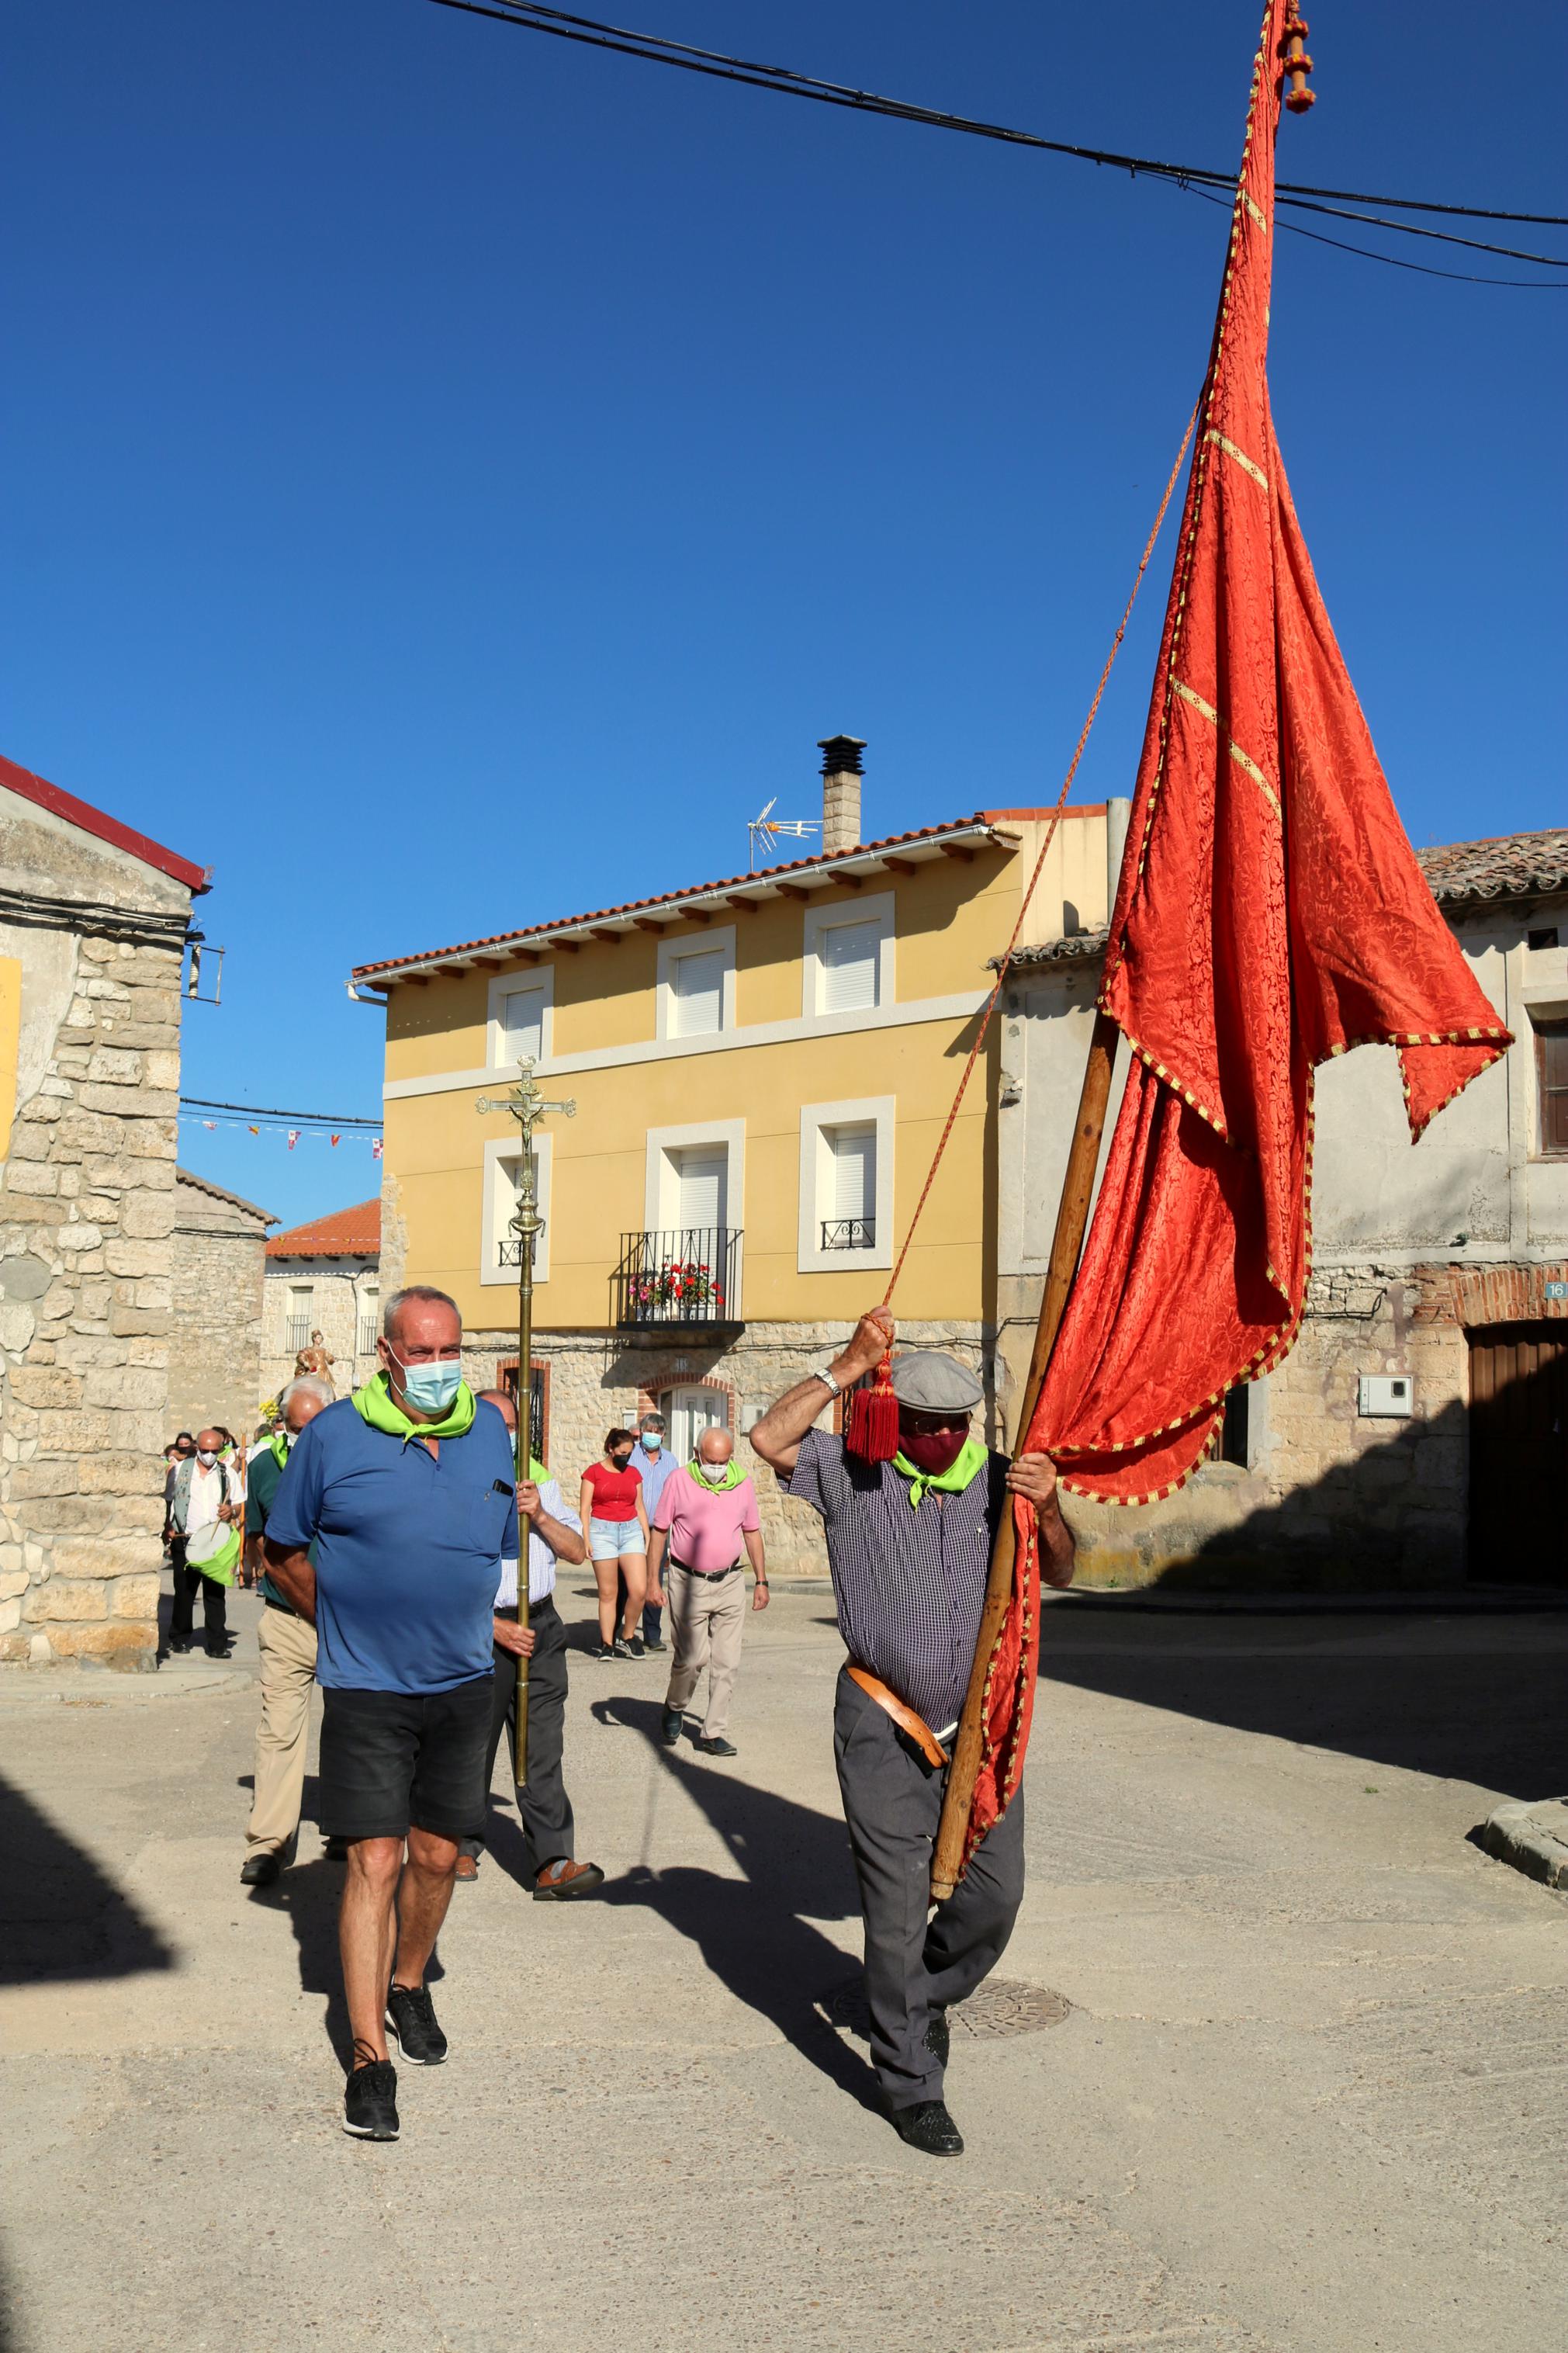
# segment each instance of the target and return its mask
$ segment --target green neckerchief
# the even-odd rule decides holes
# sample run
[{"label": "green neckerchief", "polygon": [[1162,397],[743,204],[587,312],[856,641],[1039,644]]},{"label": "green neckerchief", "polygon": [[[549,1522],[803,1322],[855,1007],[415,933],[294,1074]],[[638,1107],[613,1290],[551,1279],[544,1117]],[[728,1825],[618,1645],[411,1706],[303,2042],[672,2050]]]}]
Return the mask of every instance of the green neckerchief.
[{"label": "green neckerchief", "polygon": [[474,1394],[467,1383],[460,1381],[454,1403],[444,1419],[426,1423],[416,1422],[397,1407],[390,1396],[388,1376],[384,1368],[377,1372],[366,1385],[352,1393],[352,1402],[363,1419],[373,1428],[401,1437],[405,1444],[412,1439],[440,1439],[466,1434],[473,1422],[478,1406]]},{"label": "green neckerchief", "polygon": [[536,1485],[542,1485],[550,1477],[547,1466],[531,1455],[527,1471],[524,1475]]},{"label": "green neckerchief", "polygon": [[283,1433],[272,1433],[268,1442],[268,1448],[281,1472],[286,1466],[289,1449],[288,1437]]},{"label": "green neckerchief", "polygon": [[723,1476],[717,1480],[709,1479],[706,1468],[695,1456],[687,1467],[693,1477],[709,1492],[717,1493],[724,1492],[739,1484],[745,1474],[732,1459],[726,1464]]},{"label": "green neckerchief", "polygon": [[900,1451],[894,1457],[894,1469],[911,1482],[910,1498],[912,1508],[918,1508],[925,1493],[931,1489],[944,1493],[963,1492],[986,1467],[988,1451],[974,1440],[967,1440],[956,1461],[944,1472],[934,1475],[922,1472]]}]

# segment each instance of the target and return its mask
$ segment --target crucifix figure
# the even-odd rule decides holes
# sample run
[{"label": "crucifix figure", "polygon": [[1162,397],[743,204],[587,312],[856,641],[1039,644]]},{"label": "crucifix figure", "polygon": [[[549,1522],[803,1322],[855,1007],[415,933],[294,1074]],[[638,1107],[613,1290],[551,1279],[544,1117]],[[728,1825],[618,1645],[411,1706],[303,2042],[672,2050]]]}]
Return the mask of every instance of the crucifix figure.
[{"label": "crucifix figure", "polygon": [[[575,1117],[576,1101],[546,1101],[535,1082],[532,1059],[520,1062],[520,1083],[502,1098],[481,1098],[475,1106],[480,1115],[504,1110],[519,1124],[521,1150],[516,1207],[508,1225],[516,1240],[501,1249],[516,1248],[519,1271],[517,1425],[515,1462],[518,1485],[530,1479],[532,1433],[531,1357],[534,1252],[544,1221],[538,1211],[534,1128],[547,1113]],[[526,1782],[529,1661],[521,1654],[518,1659],[514,1778],[521,1788]],[[529,1622],[528,1576],[529,1526],[520,1525],[519,1624],[526,1629]]]}]

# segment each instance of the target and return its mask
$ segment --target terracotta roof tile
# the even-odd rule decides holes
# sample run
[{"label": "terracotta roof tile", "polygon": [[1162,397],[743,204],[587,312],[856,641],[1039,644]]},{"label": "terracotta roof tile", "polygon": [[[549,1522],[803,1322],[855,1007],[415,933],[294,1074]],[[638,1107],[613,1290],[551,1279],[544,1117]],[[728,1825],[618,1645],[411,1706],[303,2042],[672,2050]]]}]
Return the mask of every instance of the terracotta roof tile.
[{"label": "terracotta roof tile", "polygon": [[378,1198],[326,1215],[270,1237],[267,1244],[267,1258],[379,1258],[382,1200]]},{"label": "terracotta roof tile", "polygon": [[[987,827],[994,821],[1047,814],[1010,810],[1003,812],[977,812],[972,816],[862,843],[847,851],[823,853],[692,886],[500,934],[487,935],[354,966],[351,976],[354,981],[366,980],[429,959],[500,948],[521,940],[533,940],[593,923],[630,916],[677,902],[797,875],[804,871],[878,855],[940,837]],[[1075,807],[1069,815],[1089,814]]]}]

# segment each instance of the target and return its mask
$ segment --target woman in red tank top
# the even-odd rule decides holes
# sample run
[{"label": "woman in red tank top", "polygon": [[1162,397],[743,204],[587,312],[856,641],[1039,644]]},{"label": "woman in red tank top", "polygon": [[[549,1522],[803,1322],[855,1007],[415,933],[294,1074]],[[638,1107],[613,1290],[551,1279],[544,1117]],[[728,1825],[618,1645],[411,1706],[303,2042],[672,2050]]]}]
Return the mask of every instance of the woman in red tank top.
[{"label": "woman in red tank top", "polygon": [[[632,1466],[636,1441],[634,1434],[621,1428],[608,1431],[600,1461],[587,1467],[581,1478],[580,1506],[598,1590],[600,1641],[593,1655],[600,1659],[644,1656],[644,1642],[638,1630],[646,1589],[648,1523],[640,1472]],[[622,1578],[626,1593],[624,1622],[617,1626],[617,1598]]]}]

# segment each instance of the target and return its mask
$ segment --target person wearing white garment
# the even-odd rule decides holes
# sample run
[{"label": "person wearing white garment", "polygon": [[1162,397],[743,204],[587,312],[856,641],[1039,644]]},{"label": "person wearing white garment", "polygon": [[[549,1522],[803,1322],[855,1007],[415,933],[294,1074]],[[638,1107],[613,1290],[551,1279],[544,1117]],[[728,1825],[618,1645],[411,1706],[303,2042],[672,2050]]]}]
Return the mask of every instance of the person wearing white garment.
[{"label": "person wearing white garment", "polygon": [[186,1561],[192,1542],[222,1525],[226,1527],[243,1515],[243,1491],[220,1457],[223,1433],[214,1427],[199,1432],[196,1452],[181,1462],[175,1475],[169,1508],[170,1552],[174,1576],[174,1597],[167,1647],[174,1655],[188,1652],[194,1640],[194,1605],[198,1589],[203,1597],[206,1649],[212,1659],[227,1659],[231,1647],[226,1627],[226,1583],[203,1574],[198,1561]]},{"label": "person wearing white garment", "polygon": [[[516,1792],[524,1837],[525,1863],[535,1900],[562,1901],[587,1894],[604,1883],[603,1869],[574,1859],[574,1820],[563,1777],[563,1733],[567,1683],[567,1641],[553,1599],[557,1560],[579,1566],[587,1556],[580,1519],[563,1502],[558,1484],[539,1462],[530,1462],[531,1477],[518,1484],[518,1518],[528,1526],[530,1623],[526,1630],[518,1624],[518,1560],[500,1560],[494,1620],[495,1683],[486,1785],[489,1792],[502,1734],[507,1735],[509,1760],[512,1752],[518,1655],[530,1658],[527,1783]],[[482,1839],[460,1839],[457,1883],[468,1884],[477,1880]],[[509,1392],[491,1389],[479,1394],[500,1413],[515,1438],[517,1414]]]}]

